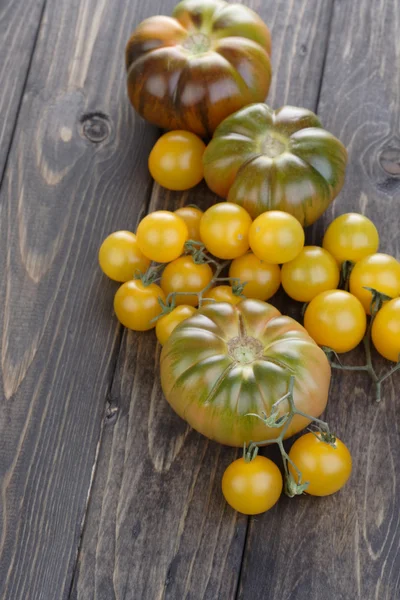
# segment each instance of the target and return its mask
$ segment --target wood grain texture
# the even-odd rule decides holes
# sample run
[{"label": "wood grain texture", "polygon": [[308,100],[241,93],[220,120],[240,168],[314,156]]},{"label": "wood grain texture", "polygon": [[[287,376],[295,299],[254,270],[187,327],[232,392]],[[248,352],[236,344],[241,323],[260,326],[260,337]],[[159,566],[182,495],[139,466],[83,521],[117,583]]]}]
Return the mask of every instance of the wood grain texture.
[{"label": "wood grain texture", "polygon": [[[353,475],[347,486],[337,495],[323,499],[309,498],[284,499],[279,504],[279,511],[251,521],[239,595],[240,600],[296,600],[339,597],[343,600],[392,600],[400,597],[400,479],[399,472],[400,454],[398,389],[400,378],[398,373],[384,384],[383,400],[379,406],[374,402],[372,386],[366,376],[335,372],[326,418],[341,439],[348,444],[354,459]],[[400,67],[400,4],[391,0],[383,0],[376,5],[366,0],[351,2],[336,0],[331,29],[329,47],[318,112],[325,126],[342,139],[349,151],[349,164],[345,187],[332,207],[312,231],[311,238],[320,243],[323,230],[333,217],[348,211],[362,212],[374,220],[381,234],[381,250],[400,258],[400,247],[398,232],[400,216]],[[349,364],[363,364],[363,354],[361,350],[344,359]],[[389,364],[375,356],[376,365],[383,371]]]},{"label": "wood grain texture", "polygon": [[[237,455],[236,451],[213,444],[191,430],[173,413],[162,396],[158,376],[158,349],[153,333],[137,334],[125,332],[110,399],[110,420],[104,430],[71,600],[232,600],[236,595],[248,519],[238,515],[224,503],[220,490],[220,481],[224,469]],[[290,102],[313,107],[318,97],[331,8],[331,2],[298,0],[281,2],[255,0],[244,2],[260,13],[272,28],[274,76],[270,102],[275,106]],[[205,208],[217,199],[202,183],[195,190],[181,194],[154,187],[149,210],[164,209],[172,210],[185,203],[195,203]],[[274,510],[269,514],[278,515],[279,510]],[[270,561],[263,563],[271,569]]]}]

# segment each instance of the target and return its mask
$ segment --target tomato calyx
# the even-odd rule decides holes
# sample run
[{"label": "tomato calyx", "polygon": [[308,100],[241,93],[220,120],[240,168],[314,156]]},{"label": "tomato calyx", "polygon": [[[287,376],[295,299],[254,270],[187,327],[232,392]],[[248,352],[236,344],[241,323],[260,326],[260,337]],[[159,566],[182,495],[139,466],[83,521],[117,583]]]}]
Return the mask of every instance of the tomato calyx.
[{"label": "tomato calyx", "polygon": [[160,264],[158,265],[154,265],[150,266],[148,270],[144,274],[140,271],[136,271],[134,275],[133,279],[139,280],[142,282],[143,286],[147,287],[153,283],[157,282],[160,278],[161,272],[165,268],[165,264]]},{"label": "tomato calyx", "polygon": [[349,291],[349,282],[351,273],[355,265],[355,262],[348,260],[347,260],[342,263],[340,271],[340,280],[339,285],[338,287],[346,291]]}]

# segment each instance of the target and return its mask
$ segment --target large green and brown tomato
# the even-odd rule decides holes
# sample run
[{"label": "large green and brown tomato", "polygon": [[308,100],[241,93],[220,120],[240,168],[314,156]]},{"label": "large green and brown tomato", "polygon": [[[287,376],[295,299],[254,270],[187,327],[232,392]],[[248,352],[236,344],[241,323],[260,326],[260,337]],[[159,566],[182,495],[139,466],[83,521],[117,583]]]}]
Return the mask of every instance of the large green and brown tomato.
[{"label": "large green and brown tomato", "polygon": [[156,16],[148,18],[139,25],[128,42],[126,49],[126,57],[128,93],[131,102],[140,115],[150,122],[164,129],[182,129],[191,131],[201,136],[211,135],[219,123],[226,117],[249,103],[264,101],[268,93],[271,78],[270,49],[270,34],[268,28],[256,13],[242,4],[229,4],[222,0],[184,0],[175,7],[172,17]]},{"label": "large green and brown tomato", "polygon": [[[195,429],[209,438],[224,444],[239,447],[248,442],[276,438],[281,429],[268,427],[260,420],[248,413],[270,415],[272,405],[287,392],[290,376],[295,375],[294,400],[298,409],[317,418],[326,407],[330,377],[330,366],[324,353],[309,336],[301,325],[289,317],[284,316],[274,307],[260,300],[246,299],[235,306],[225,303],[213,304],[199,310],[196,314],[177,326],[164,347],[161,356],[161,383],[166,398],[176,412]],[[293,435],[309,424],[309,420],[296,414],[289,426],[286,437]],[[289,409],[285,400],[279,406],[279,414],[283,415]]]},{"label": "large green and brown tomato", "polygon": [[217,129],[203,156],[205,180],[212,191],[229,201],[243,206],[253,219],[265,211],[278,210],[292,214],[304,226],[314,223],[323,213],[342,188],[347,160],[347,151],[338,139],[323,129],[318,117],[307,109],[285,106],[275,111],[264,104],[258,103],[245,107],[223,121]]}]

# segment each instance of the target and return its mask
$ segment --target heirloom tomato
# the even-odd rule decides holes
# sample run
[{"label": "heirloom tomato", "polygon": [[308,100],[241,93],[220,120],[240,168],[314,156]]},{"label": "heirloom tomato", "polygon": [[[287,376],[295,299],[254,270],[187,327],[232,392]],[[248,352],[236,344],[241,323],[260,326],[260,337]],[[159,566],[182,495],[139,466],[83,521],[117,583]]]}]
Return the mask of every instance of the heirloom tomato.
[{"label": "heirloom tomato", "polygon": [[144,274],[150,265],[150,260],[144,256],[139,248],[135,234],[128,231],[116,231],[108,236],[103,242],[99,251],[99,263],[102,270],[109,278],[119,282],[125,282],[133,278],[137,270]]},{"label": "heirloom tomato", "polygon": [[339,264],[347,260],[353,262],[357,262],[364,257],[377,252],[379,245],[379,234],[374,224],[368,218],[361,214],[355,213],[348,213],[340,216],[333,220],[326,231],[323,240],[323,247],[336,259]]},{"label": "heirloom tomato", "polygon": [[375,347],[379,353],[387,359],[397,363],[400,359],[400,298],[396,298],[387,302],[378,312],[373,322],[372,329],[372,340]]},{"label": "heirloom tomato", "polygon": [[210,135],[225,117],[252,102],[264,101],[268,92],[271,78],[270,49],[270,32],[257,13],[238,3],[230,4],[222,0],[183,0],[175,8],[171,16],[154,16],[143,21],[132,35],[126,47],[126,59],[128,92],[132,105],[143,118],[164,129],[185,129],[203,136]]},{"label": "heirloom tomato", "polygon": [[[175,292],[199,292],[205,288],[210,282],[213,276],[212,270],[208,264],[199,264],[195,263],[192,256],[188,255],[179,258],[173,261],[166,266],[162,274],[160,285],[166,295]],[[197,295],[177,294],[175,298],[175,305],[186,304],[197,307],[198,301]]]},{"label": "heirloom tomato", "polygon": [[205,180],[211,190],[229,201],[243,206],[253,219],[265,211],[278,210],[293,214],[303,226],[312,224],[319,218],[343,186],[347,155],[346,149],[339,140],[322,128],[321,123],[315,114],[307,109],[285,106],[275,111],[264,104],[252,104],[231,115],[219,125],[203,156]]},{"label": "heirloom tomato", "polygon": [[340,277],[339,268],[334,258],[325,250],[317,246],[306,246],[294,260],[286,263],[282,266],[282,285],[288,296],[299,302],[309,302],[321,292],[338,288]]},{"label": "heirloom tomato", "polygon": [[149,214],[140,222],[137,231],[137,241],[140,249],[144,255],[155,262],[164,263],[172,261],[179,257],[183,253],[185,243],[188,238],[188,229],[184,220],[173,212],[160,210]]},{"label": "heirloom tomato", "polygon": [[[330,380],[330,365],[324,353],[311,338],[300,324],[289,317],[283,315],[274,307],[259,300],[245,299],[235,306],[225,303],[212,304],[200,309],[196,314],[183,322],[173,332],[164,347],[161,356],[161,383],[166,399],[178,414],[200,433],[223,444],[240,447],[249,442],[275,438],[279,434],[280,428],[269,428],[258,418],[249,414],[270,414],[273,404],[288,392],[290,377],[295,376],[294,400],[298,409],[314,417],[321,414],[326,405]],[[309,420],[303,416],[295,415],[284,437],[293,435],[309,424]],[[287,413],[289,404],[285,401],[278,406],[278,416]]]},{"label": "heirloom tomato", "polygon": [[281,282],[281,270],[277,264],[270,264],[261,260],[250,252],[232,261],[229,271],[229,277],[238,279],[242,285],[245,283],[242,294],[248,298],[252,298],[266,301],[277,292]]},{"label": "heirloom tomato", "polygon": [[159,318],[156,323],[156,336],[161,345],[164,345],[175,328],[179,324],[186,319],[195,314],[196,310],[193,306],[187,305],[179,305],[170,312]]},{"label": "heirloom tomato", "polygon": [[115,295],[114,302],[114,309],[117,317],[123,326],[136,331],[145,331],[153,328],[157,325],[152,320],[161,313],[161,307],[159,303],[160,298],[164,303],[166,299],[164,293],[160,287],[154,283],[145,286],[140,280],[132,280],[125,283],[120,287]]},{"label": "heirloom tomato", "polygon": [[389,255],[381,253],[376,253],[363,258],[354,267],[350,275],[349,284],[350,292],[360,300],[363,305],[366,312],[371,315],[372,292],[364,288],[368,287],[376,290],[392,298],[400,296],[400,263],[393,257]]}]

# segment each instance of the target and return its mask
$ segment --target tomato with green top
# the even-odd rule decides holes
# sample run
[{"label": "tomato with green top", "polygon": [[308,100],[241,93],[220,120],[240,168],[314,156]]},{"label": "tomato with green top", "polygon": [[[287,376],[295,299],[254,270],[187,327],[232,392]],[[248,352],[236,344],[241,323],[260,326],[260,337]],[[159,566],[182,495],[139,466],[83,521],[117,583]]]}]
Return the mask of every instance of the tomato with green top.
[{"label": "tomato with green top", "polygon": [[193,292],[201,292],[211,281],[213,276],[213,272],[208,263],[199,264],[195,263],[192,256],[188,255],[179,258],[173,261],[166,266],[162,274],[160,284],[166,296],[174,292],[185,292],[185,294],[177,294],[175,297],[175,305],[185,304],[193,306],[198,306],[198,295],[188,293]]},{"label": "tomato with green top", "polygon": [[145,273],[150,265],[150,260],[143,254],[139,248],[135,234],[128,231],[116,231],[108,236],[103,242],[99,251],[99,263],[102,270],[107,276],[115,281],[121,282],[125,282],[133,278],[137,272]]},{"label": "tomato with green top", "polygon": [[166,299],[163,291],[157,284],[153,283],[146,285],[140,280],[132,280],[125,283],[120,287],[115,295],[114,302],[114,309],[117,317],[121,324],[130,329],[137,331],[145,331],[154,328],[157,324],[153,320],[161,313],[160,298],[164,303]]},{"label": "tomato with green top", "polygon": [[278,265],[266,263],[260,259],[253,253],[250,252],[232,261],[229,271],[229,277],[238,279],[240,283],[245,284],[242,293],[245,297],[257,299],[266,301],[276,293],[279,288],[281,281],[281,271]]}]

